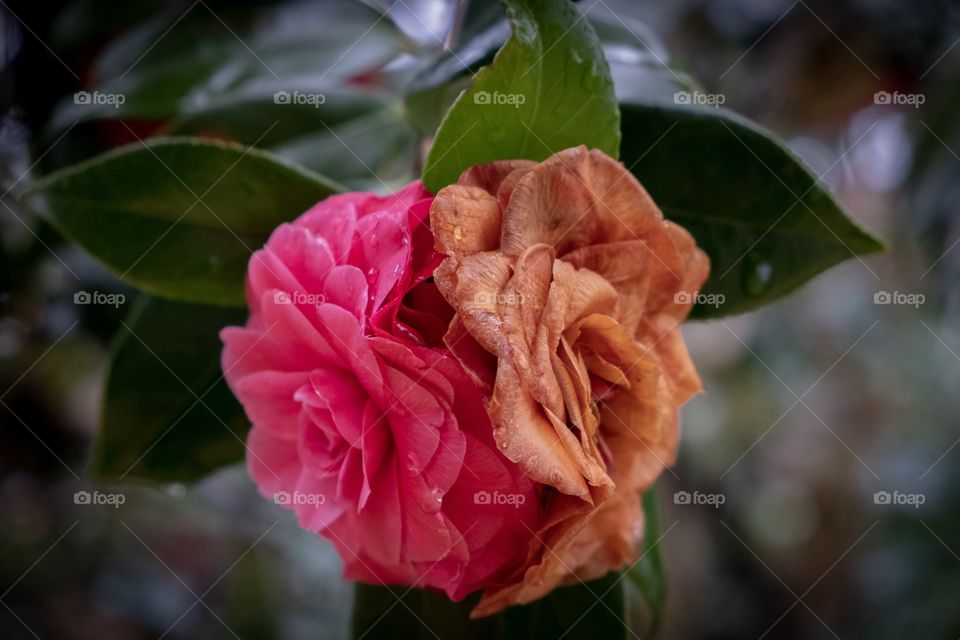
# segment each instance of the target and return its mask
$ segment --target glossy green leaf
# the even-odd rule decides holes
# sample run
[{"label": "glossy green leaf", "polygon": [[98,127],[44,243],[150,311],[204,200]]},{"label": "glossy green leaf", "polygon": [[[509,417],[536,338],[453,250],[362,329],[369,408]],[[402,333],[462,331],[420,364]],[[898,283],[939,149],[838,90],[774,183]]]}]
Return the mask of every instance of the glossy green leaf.
[{"label": "glossy green leaf", "polygon": [[[671,99],[678,90],[692,91],[698,88],[696,81],[677,67],[655,33],[633,14],[641,14],[640,7],[610,7],[602,3],[591,4],[581,3],[579,7],[586,19],[595,30],[610,69],[617,97],[621,102],[638,100]],[[503,6],[498,3],[471,3],[452,48],[420,72],[410,86],[406,98],[410,121],[425,135],[431,135],[439,126],[444,115],[462,91],[470,87],[471,75],[492,62],[495,54],[511,34]]]},{"label": "glossy green leaf", "polygon": [[478,71],[471,88],[462,94],[447,114],[438,130],[423,173],[425,185],[434,192],[455,181],[463,170],[474,164],[504,159],[524,158],[541,160],[560,150],[581,144],[600,149],[615,157],[619,148],[619,114],[609,70],[593,29],[569,0],[505,0],[513,31],[490,65]]},{"label": "glossy green leaf", "polygon": [[172,138],[153,141],[149,146],[135,143],[55,173],[32,185],[24,196],[30,204],[48,217],[62,232],[132,285],[159,296],[197,303],[236,305],[243,303],[243,282],[250,253],[261,247],[276,225],[290,220],[339,189],[333,183],[268,153],[236,145]]},{"label": "glossy green leaf", "polygon": [[725,110],[677,107],[669,105],[622,105],[623,129],[622,161],[644,185],[667,217],[688,229],[711,260],[711,273],[692,316],[706,318],[748,311],[783,296],[827,268],[845,260],[883,249],[883,245],[849,219],[815,176],[791,152],[760,127]]},{"label": "glossy green leaf", "polygon": [[353,637],[371,640],[402,638],[456,638],[484,640],[507,640],[515,638],[563,638],[573,640],[614,639],[627,637],[623,576],[619,573],[612,573],[598,580],[556,589],[545,597],[527,605],[511,607],[495,615],[475,620],[469,620],[469,613],[479,600],[479,593],[473,594],[460,603],[452,602],[444,596],[430,591],[405,587],[386,587],[356,584],[353,618]]},{"label": "glossy green leaf", "polygon": [[246,312],[241,309],[179,303],[143,296],[123,325],[114,345],[104,396],[101,426],[96,439],[92,472],[103,480],[146,479],[158,481],[191,481],[222,466],[243,460],[245,438],[248,424],[242,409],[224,382],[220,364],[221,344],[217,335],[222,327],[244,323]]},{"label": "glossy green leaf", "polygon": [[655,488],[650,488],[642,497],[644,516],[644,537],[638,560],[627,572],[627,576],[639,592],[649,620],[645,635],[648,639],[655,637],[661,624],[667,594],[667,580],[658,543],[661,537],[659,503]]}]

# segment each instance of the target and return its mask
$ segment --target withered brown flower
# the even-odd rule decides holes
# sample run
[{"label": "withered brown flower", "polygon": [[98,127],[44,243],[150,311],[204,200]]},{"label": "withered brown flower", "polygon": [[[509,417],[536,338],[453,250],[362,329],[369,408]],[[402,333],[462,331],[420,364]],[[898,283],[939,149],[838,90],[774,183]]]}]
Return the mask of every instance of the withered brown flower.
[{"label": "withered brown flower", "polygon": [[481,616],[541,597],[559,584],[591,579],[635,560],[643,523],[639,496],[675,458],[679,407],[702,387],[677,326],[690,312],[693,299],[708,275],[709,261],[686,230],[665,219],[646,191],[624,166],[601,152],[579,147],[559,152],[543,162],[503,161],[475,166],[437,194],[429,212],[438,250],[446,256],[435,273],[436,285],[456,312],[444,341],[470,376],[485,391],[496,442],[504,454],[542,487],[543,517],[529,547],[527,560],[509,582],[489,587],[472,615]]}]

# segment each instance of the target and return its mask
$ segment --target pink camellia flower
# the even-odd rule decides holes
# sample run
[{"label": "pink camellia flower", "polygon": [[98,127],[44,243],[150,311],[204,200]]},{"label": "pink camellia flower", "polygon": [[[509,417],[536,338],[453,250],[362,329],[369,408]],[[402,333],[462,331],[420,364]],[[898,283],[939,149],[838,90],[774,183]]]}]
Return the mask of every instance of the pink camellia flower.
[{"label": "pink camellia flower", "polygon": [[253,424],[248,439],[247,468],[263,494],[295,512],[302,526],[331,540],[343,561],[347,578],[377,583],[414,585],[439,589],[455,600],[492,583],[508,582],[524,562],[541,514],[534,483],[498,451],[482,396],[441,341],[454,312],[429,279],[441,259],[428,226],[431,197],[417,182],[390,196],[356,193],[334,196],[314,206],[294,222],[276,228],[265,247],[252,256],[248,269],[246,298],[251,312],[246,327],[224,328],[222,364],[226,379]]}]

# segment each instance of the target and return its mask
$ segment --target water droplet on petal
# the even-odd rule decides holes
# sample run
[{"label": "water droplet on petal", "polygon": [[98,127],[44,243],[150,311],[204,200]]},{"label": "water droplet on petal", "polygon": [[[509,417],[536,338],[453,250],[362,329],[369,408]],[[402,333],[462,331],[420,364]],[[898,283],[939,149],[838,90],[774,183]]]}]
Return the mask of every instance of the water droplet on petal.
[{"label": "water droplet on petal", "polygon": [[416,460],[412,453],[408,453],[406,457],[406,466],[408,470],[413,474],[419,473],[419,468]]},{"label": "water droplet on petal", "polygon": [[430,490],[429,497],[423,502],[423,509],[428,513],[436,513],[441,509],[443,497],[443,491],[436,487]]}]

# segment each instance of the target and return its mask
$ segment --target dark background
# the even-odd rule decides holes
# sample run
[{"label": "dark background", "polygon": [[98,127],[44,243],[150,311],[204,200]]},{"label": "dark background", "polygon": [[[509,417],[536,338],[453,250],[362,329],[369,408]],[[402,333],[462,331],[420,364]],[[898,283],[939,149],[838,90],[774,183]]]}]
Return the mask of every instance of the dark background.
[{"label": "dark background", "polygon": [[[663,638],[959,638],[960,623],[960,190],[960,11],[946,2],[697,0],[621,3],[584,1],[583,9],[610,8],[626,21],[651,27],[681,67],[732,108],[774,130],[802,157],[856,219],[891,244],[887,253],[848,261],[783,301],[753,314],[686,326],[685,335],[708,390],[687,406],[679,463],[661,479],[662,541],[671,585]],[[96,486],[85,476],[108,347],[135,295],[17,203],[17,195],[30,178],[124,140],[114,128],[82,125],[62,141],[43,134],[57,102],[90,83],[90,63],[107,42],[158,11],[234,13],[249,3],[1,2],[0,181],[0,425],[0,638],[344,638],[351,596],[328,545],[299,530],[288,513],[258,498],[240,467],[226,469],[194,486]],[[451,3],[411,1],[384,5],[435,18],[440,32]],[[125,293],[122,307],[74,305],[77,290]],[[74,492],[97,489],[124,497],[120,507],[75,504]],[[878,90],[923,96],[921,106],[875,104]],[[721,506],[675,504],[676,491],[720,496]],[[883,291],[924,296],[919,306],[874,303]],[[921,505],[876,503],[877,491],[909,495]],[[146,136],[156,122],[131,124]],[[386,180],[392,184],[408,177],[400,170]]]}]

